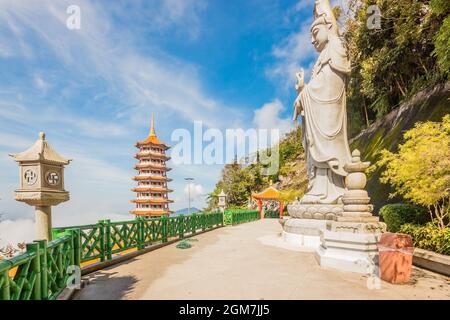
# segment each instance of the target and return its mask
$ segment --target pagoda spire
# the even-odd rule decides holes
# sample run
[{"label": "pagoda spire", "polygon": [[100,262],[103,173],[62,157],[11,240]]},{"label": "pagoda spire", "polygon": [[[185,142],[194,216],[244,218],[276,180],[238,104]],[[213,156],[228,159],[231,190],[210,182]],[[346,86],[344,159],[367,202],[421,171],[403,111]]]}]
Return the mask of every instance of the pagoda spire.
[{"label": "pagoda spire", "polygon": [[156,136],[155,132],[154,117],[154,112],[152,112],[151,124],[150,135],[151,136]]}]

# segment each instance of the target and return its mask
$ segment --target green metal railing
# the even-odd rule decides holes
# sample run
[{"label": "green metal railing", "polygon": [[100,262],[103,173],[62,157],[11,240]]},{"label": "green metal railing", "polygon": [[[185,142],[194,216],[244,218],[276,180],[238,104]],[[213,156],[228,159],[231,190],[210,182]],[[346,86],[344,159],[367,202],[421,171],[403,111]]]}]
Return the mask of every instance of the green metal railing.
[{"label": "green metal railing", "polygon": [[221,213],[201,213],[187,216],[148,218],[137,218],[136,220],[113,222],[109,220],[101,220],[97,224],[73,227],[61,228],[57,228],[53,229],[53,234],[55,238],[62,232],[76,228],[80,230],[81,246],[81,263],[98,259],[104,261],[112,259],[113,255],[132,249],[142,249],[149,245],[166,242],[172,239],[177,238],[181,239],[188,235],[214,228],[222,225],[223,218]]},{"label": "green metal railing", "polygon": [[224,217],[224,224],[227,225],[234,225],[252,221],[260,219],[259,212],[256,210],[232,209],[229,209],[231,210],[225,210]]},{"label": "green metal railing", "polygon": [[0,261],[0,300],[55,300],[61,292],[66,286],[67,281],[70,275],[68,271],[68,266],[80,264],[79,245],[79,233],[75,230],[71,230],[61,235],[61,237],[48,243],[44,240],[38,241],[26,245],[26,252],[7,260]]},{"label": "green metal railing", "polygon": [[112,259],[114,255],[131,249],[140,250],[150,245],[183,238],[224,225],[224,221],[229,217],[230,224],[238,224],[259,219],[258,211],[240,210],[230,210],[223,213],[202,213],[185,216],[150,218],[138,218],[130,221],[112,222],[108,220],[101,220],[96,224],[59,228],[53,228],[53,241],[36,241],[27,245],[25,252],[10,259],[0,261],[0,300],[54,300],[66,287],[71,274],[69,266],[76,266],[87,265],[99,261],[106,261]]},{"label": "green metal railing", "polygon": [[279,218],[279,210],[270,211],[268,210],[264,210],[264,217],[267,218]]}]

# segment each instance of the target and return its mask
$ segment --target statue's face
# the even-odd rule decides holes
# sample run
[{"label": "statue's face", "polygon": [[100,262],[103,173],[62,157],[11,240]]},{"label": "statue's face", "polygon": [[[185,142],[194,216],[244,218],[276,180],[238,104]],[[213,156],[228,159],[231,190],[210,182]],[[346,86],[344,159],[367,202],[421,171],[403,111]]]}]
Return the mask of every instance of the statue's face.
[{"label": "statue's face", "polygon": [[325,24],[321,24],[321,25],[314,26],[312,30],[312,37],[311,41],[317,51],[320,52],[324,49],[328,41],[328,29],[326,25]]}]

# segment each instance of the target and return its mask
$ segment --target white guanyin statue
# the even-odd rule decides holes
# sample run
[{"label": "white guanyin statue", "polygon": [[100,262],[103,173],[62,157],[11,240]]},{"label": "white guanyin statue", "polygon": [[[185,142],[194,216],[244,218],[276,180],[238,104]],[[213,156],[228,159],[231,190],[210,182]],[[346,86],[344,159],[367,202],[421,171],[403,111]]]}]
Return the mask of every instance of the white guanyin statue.
[{"label": "white guanyin statue", "polygon": [[340,37],[336,20],[333,14],[328,0],[315,0],[314,21],[311,26],[312,42],[315,48],[319,52],[319,56],[313,68],[311,78],[308,84],[304,84],[304,71],[302,70],[296,74],[297,78],[296,88],[298,95],[294,104],[294,121],[301,113],[303,139],[302,143],[306,153],[308,178],[309,180],[307,192],[299,202],[303,204],[340,204],[345,190],[344,179],[347,174],[343,167],[347,163],[351,163],[351,157],[347,135],[346,94],[346,83],[351,70],[350,63],[343,41]]}]

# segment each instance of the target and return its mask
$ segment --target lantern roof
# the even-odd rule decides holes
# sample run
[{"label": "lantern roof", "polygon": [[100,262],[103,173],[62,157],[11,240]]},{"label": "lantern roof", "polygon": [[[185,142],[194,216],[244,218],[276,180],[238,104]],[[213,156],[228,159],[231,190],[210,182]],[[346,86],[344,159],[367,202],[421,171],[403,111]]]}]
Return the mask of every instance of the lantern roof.
[{"label": "lantern roof", "polygon": [[280,193],[275,187],[271,186],[259,193],[256,193],[252,194],[252,198],[256,199],[267,200],[275,200],[279,199]]},{"label": "lantern roof", "polygon": [[221,192],[218,196],[219,197],[226,197],[226,195],[223,190],[223,188]]},{"label": "lantern roof", "polygon": [[23,152],[15,154],[9,154],[17,162],[38,161],[48,162],[56,164],[66,165],[70,163],[71,159],[67,159],[62,156],[55,151],[46,140],[44,131],[39,133],[39,138],[30,148]]}]

